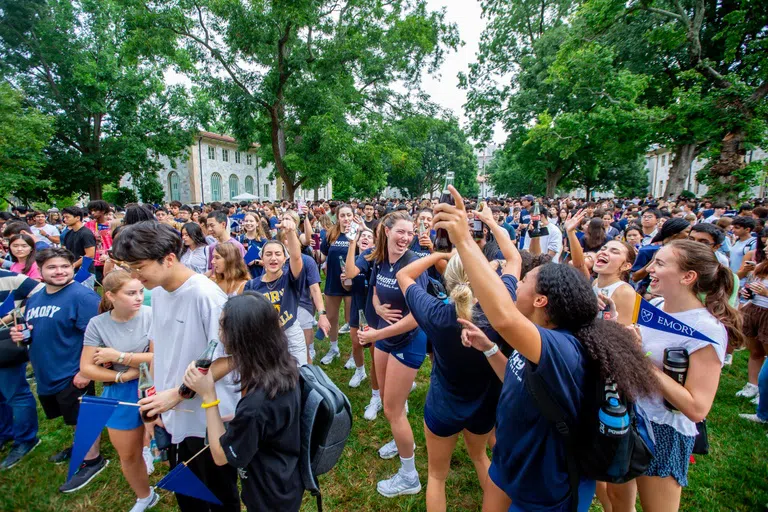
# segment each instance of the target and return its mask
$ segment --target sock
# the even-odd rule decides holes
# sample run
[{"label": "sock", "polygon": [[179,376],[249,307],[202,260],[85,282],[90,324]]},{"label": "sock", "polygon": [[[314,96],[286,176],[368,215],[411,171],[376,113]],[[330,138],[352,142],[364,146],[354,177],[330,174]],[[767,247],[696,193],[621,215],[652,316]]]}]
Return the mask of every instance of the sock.
[{"label": "sock", "polygon": [[314,343],[311,343],[309,346],[310,351],[311,350],[314,350]]},{"label": "sock", "polygon": [[151,501],[153,497],[154,493],[154,489],[150,487],[150,493],[147,497],[143,498],[139,498],[138,497],[137,502],[141,504],[149,504]]},{"label": "sock", "polygon": [[99,454],[98,456],[92,459],[88,460],[84,460],[85,465],[88,466],[93,466],[99,464],[102,460],[102,456]]},{"label": "sock", "polygon": [[365,366],[363,365],[356,367],[356,372],[359,373],[364,373],[365,371]]},{"label": "sock", "polygon": [[380,391],[377,389],[373,390],[372,391],[372,397],[380,399]]},{"label": "sock", "polygon": [[339,351],[338,346],[338,341],[331,341],[330,344],[330,349],[334,351]]},{"label": "sock", "polygon": [[405,475],[410,476],[416,473],[415,464],[415,456],[411,456],[410,458],[406,458],[400,457],[401,463],[401,470]]}]

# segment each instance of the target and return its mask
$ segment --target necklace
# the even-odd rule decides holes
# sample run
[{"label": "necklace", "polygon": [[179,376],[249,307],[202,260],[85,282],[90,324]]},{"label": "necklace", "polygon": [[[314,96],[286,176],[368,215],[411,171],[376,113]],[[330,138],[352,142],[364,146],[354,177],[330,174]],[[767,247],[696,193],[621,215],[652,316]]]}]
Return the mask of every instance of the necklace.
[{"label": "necklace", "polygon": [[269,290],[271,291],[275,290],[275,289],[278,285],[282,276],[282,270],[281,270],[276,279],[272,281],[266,282],[263,281]]}]

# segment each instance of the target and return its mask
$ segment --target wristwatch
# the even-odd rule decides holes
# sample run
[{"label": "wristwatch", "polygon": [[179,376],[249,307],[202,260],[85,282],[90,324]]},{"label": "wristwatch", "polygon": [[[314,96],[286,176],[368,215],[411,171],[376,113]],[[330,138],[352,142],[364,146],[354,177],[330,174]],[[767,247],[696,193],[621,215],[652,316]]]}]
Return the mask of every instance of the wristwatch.
[{"label": "wristwatch", "polygon": [[122,352],[118,358],[117,363],[122,364],[124,360],[126,355],[125,352]]},{"label": "wristwatch", "polygon": [[319,316],[326,315],[326,310],[318,310],[318,314]]},{"label": "wristwatch", "polygon": [[498,344],[494,344],[489,350],[483,352],[486,358],[489,358],[496,354],[499,350]]}]

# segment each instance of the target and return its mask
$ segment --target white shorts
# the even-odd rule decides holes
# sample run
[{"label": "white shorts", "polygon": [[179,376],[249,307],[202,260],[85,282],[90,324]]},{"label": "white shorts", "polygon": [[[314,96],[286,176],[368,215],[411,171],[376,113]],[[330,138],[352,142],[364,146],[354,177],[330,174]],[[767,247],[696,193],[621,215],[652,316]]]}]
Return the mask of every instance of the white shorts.
[{"label": "white shorts", "polygon": [[297,313],[297,320],[302,330],[313,329],[314,325],[314,316],[311,312],[300,306],[299,305]]},{"label": "white shorts", "polygon": [[[298,322],[294,322],[285,332],[288,339],[288,345],[289,353],[297,360],[297,366],[302,366],[307,364],[308,354],[304,333]],[[298,311],[302,311],[300,307]]]}]

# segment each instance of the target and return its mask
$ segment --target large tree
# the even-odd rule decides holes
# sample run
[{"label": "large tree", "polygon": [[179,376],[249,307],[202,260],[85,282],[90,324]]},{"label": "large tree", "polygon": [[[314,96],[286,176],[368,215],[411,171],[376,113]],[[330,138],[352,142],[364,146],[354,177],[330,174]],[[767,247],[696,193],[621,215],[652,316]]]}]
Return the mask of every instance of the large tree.
[{"label": "large tree", "polygon": [[455,26],[444,21],[444,11],[430,12],[424,0],[346,0],[287,1],[271,0],[162,0],[151,2],[124,0],[132,9],[137,24],[149,31],[148,42],[172,36],[180,42],[184,50],[182,57],[190,56],[194,65],[185,67],[185,71],[222,101],[228,115],[232,133],[242,144],[260,142],[264,156],[261,162],[273,164],[275,173],[285,184],[287,195],[292,198],[296,188],[303,184],[318,184],[337,174],[344,177],[359,143],[356,122],[370,114],[399,114],[409,100],[407,92],[396,92],[393,85],[399,82],[408,91],[417,87],[423,71],[433,72],[441,64],[445,50],[457,47],[459,40]]},{"label": "large tree", "polygon": [[7,83],[0,83],[0,199],[8,200],[11,195],[25,202],[40,198],[29,195],[42,180],[41,171],[46,162],[44,151],[52,135],[52,119],[40,113],[35,109],[26,104],[22,95]]},{"label": "large tree", "polygon": [[114,0],[0,0],[0,72],[19,89],[23,90],[29,102],[40,111],[54,118],[54,136],[49,147],[45,177],[50,180],[50,191],[57,194],[88,193],[92,199],[101,198],[103,184],[116,184],[124,174],[131,174],[144,189],[156,188],[156,173],[161,168],[157,155],[178,156],[191,141],[190,133],[173,115],[170,104],[181,100],[165,87],[162,62],[154,58],[138,60],[135,54],[136,37],[140,37],[126,21],[122,7]]}]

